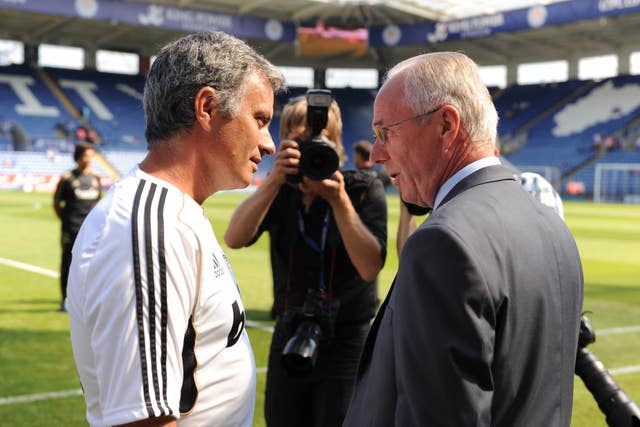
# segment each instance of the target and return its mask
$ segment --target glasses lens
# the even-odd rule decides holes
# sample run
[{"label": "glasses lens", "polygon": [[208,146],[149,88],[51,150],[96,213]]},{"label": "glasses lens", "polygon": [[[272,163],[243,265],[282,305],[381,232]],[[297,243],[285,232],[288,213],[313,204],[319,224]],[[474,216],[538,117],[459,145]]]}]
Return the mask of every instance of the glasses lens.
[{"label": "glasses lens", "polygon": [[379,125],[375,125],[374,124],[373,129],[374,138],[381,143],[384,144],[385,140],[384,135],[384,131]]}]

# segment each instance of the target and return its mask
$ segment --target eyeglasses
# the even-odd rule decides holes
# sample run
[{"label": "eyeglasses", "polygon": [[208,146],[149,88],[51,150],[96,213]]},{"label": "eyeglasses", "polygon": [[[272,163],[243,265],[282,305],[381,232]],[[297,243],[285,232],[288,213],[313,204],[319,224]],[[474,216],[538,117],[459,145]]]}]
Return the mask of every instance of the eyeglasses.
[{"label": "eyeglasses", "polygon": [[441,108],[441,106],[431,110],[427,112],[416,115],[385,126],[382,126],[378,124],[373,125],[372,129],[374,138],[382,144],[386,144],[386,131],[391,128],[397,126],[406,122],[412,120],[431,114],[435,112]]}]

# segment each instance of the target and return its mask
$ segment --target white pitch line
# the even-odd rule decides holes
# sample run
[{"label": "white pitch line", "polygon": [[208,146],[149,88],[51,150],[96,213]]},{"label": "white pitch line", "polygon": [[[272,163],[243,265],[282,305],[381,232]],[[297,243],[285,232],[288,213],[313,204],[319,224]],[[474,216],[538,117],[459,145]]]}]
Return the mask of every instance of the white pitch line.
[{"label": "white pitch line", "polygon": [[640,332],[640,325],[634,325],[632,326],[607,328],[595,331],[596,337],[617,334],[624,334],[631,333]]},{"label": "white pitch line", "polygon": [[[620,327],[615,327],[596,330],[596,337],[603,336],[618,334],[624,334],[640,332],[640,325],[634,325],[630,326]],[[274,329],[271,325],[261,322],[249,320],[246,320],[246,326],[266,331],[273,333]]]},{"label": "white pitch line", "polygon": [[615,368],[609,370],[610,373],[615,376],[619,376],[636,373],[640,372],[640,365],[636,365],[634,366],[630,366]]},{"label": "white pitch line", "polygon": [[27,395],[23,395],[1,398],[0,399],[0,406],[5,405],[20,403],[29,403],[38,401],[43,400],[47,400],[59,398],[63,398],[73,396],[78,396],[82,395],[82,391],[79,387],[78,389],[67,390],[51,392],[38,393]]},{"label": "white pitch line", "polygon": [[[55,399],[83,395],[82,391],[79,387],[78,389],[65,390],[52,392],[37,393],[28,395],[22,395],[0,398],[0,406],[23,403],[32,403],[38,401]],[[258,374],[263,374],[267,372],[267,366],[257,367],[255,372]]]},{"label": "white pitch line", "polygon": [[246,326],[249,327],[262,330],[273,333],[275,331],[274,330],[273,326],[261,322],[249,320],[246,320]]},{"label": "white pitch line", "polygon": [[12,267],[32,272],[55,278],[59,278],[59,272],[35,266],[17,261],[12,260],[4,258],[0,258],[0,264],[3,264]]},{"label": "white pitch line", "polygon": [[[78,389],[67,390],[52,392],[38,393],[27,395],[23,395],[0,398],[0,406],[23,403],[30,403],[43,400],[48,400],[82,395],[82,390],[78,388]],[[608,370],[611,375],[618,376],[622,376],[640,372],[640,365],[636,365],[634,366],[630,366],[615,368]],[[267,367],[256,367],[256,374],[263,374],[267,372]]]},{"label": "white pitch line", "polygon": [[[0,398],[0,406],[5,405],[19,403],[28,403],[38,401],[82,395],[81,389],[73,389],[54,392],[49,392]],[[55,278],[59,278],[59,272],[4,258],[0,258],[0,263],[9,266]],[[596,331],[597,336],[603,336],[617,334],[622,334],[640,332],[640,324],[633,326],[608,328]],[[610,374],[620,376],[640,372],[640,365],[629,366],[609,369]],[[266,331],[273,333],[274,329],[273,326],[257,321],[246,320],[246,326]],[[257,367],[255,371],[259,374],[266,373],[268,367]]]},{"label": "white pitch line", "polygon": [[[40,274],[54,278],[59,278],[59,272],[25,263],[4,258],[0,258],[0,264],[2,264],[16,268]],[[622,334],[640,332],[640,325],[631,325],[633,326],[615,327],[598,330],[596,330],[596,336],[603,336],[617,334]],[[260,322],[248,320],[246,322],[247,326],[271,332],[273,332],[273,326]]]}]

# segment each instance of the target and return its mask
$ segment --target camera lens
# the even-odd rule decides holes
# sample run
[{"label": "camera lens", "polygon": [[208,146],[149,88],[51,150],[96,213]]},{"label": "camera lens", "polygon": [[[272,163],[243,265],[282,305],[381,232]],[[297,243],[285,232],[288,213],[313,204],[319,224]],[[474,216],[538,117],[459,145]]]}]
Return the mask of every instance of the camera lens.
[{"label": "camera lens", "polygon": [[313,180],[320,180],[329,178],[337,169],[339,165],[339,160],[336,150],[329,144],[322,140],[306,144],[301,149],[300,173]]},{"label": "camera lens", "polygon": [[281,363],[290,375],[295,376],[305,375],[311,372],[315,364],[321,335],[321,328],[317,323],[310,321],[304,321],[298,327],[294,335],[286,344],[281,357]]}]

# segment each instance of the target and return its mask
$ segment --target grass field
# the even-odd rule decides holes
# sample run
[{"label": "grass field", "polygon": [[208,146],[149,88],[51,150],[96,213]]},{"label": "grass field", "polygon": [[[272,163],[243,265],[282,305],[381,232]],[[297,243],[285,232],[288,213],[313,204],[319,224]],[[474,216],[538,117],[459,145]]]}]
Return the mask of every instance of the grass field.
[{"label": "grass field", "polygon": [[[85,426],[84,405],[70,349],[67,315],[58,312],[59,296],[57,273],[59,258],[59,224],[50,205],[52,195],[0,192],[0,421],[1,426]],[[584,309],[590,312],[589,316],[598,336],[597,341],[590,347],[611,371],[620,385],[635,401],[640,401],[640,206],[598,205],[589,203],[565,202],[566,220],[577,241],[583,262],[586,285]],[[271,284],[266,237],[252,247],[240,250],[226,250],[241,288],[249,320],[268,322],[268,313],[271,303]],[[258,388],[254,426],[264,426],[262,411],[265,370],[270,333],[262,330],[249,329],[258,368]],[[573,426],[605,426],[604,417],[580,380],[576,378]],[[245,194],[227,193],[214,196],[204,205],[220,242],[232,211]],[[380,294],[385,294],[396,270],[395,237],[398,215],[398,197],[389,196],[390,219],[387,262],[380,276]],[[27,266],[40,267],[40,271],[29,271]]]}]

